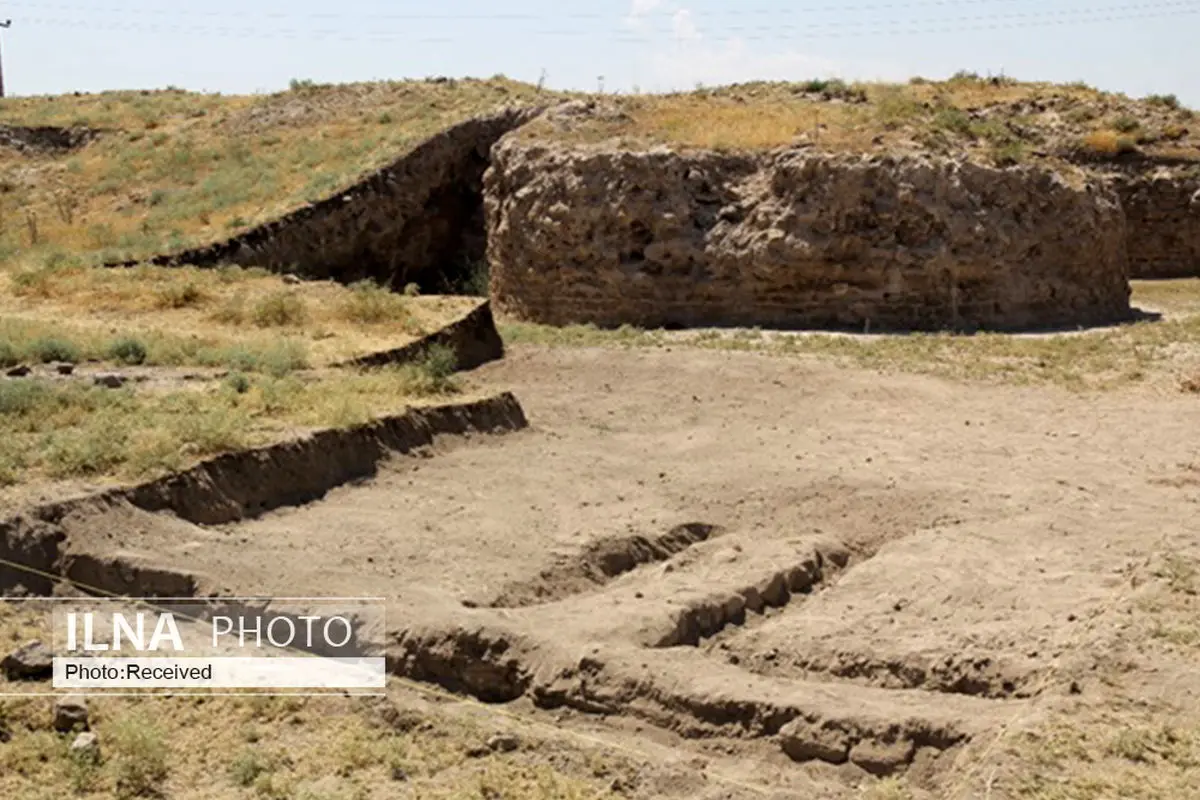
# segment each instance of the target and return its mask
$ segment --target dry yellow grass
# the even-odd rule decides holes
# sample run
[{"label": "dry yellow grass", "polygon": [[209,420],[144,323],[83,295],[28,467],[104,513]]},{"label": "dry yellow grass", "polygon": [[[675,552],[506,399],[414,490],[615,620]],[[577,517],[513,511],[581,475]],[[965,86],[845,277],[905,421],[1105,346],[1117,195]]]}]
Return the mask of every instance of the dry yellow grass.
[{"label": "dry yellow grass", "polygon": [[[47,800],[81,796],[96,800],[168,797],[178,800],[364,800],[408,796],[428,798],[501,797],[517,800],[595,800],[613,797],[606,789],[613,771],[632,774],[635,770],[609,754],[595,754],[556,743],[545,744],[524,731],[525,749],[475,758],[467,754],[501,729],[503,722],[430,708],[393,687],[389,701],[332,697],[90,698],[91,730],[98,735],[101,757],[97,764],[71,757],[69,749],[73,736],[52,731],[53,698],[4,698],[0,709],[0,796],[17,800]],[[0,655],[33,637],[49,642],[49,607],[0,601]],[[379,712],[381,702],[397,705],[404,726],[389,726]],[[0,692],[49,691],[46,684],[11,684],[0,678]],[[609,764],[608,772],[593,768],[598,763]]]},{"label": "dry yellow grass", "polygon": [[711,149],[763,149],[789,145],[802,138],[813,145],[835,151],[864,152],[911,149],[914,145],[936,151],[976,153],[1004,165],[1033,157],[1052,157],[1075,141],[1055,141],[1064,120],[1081,138],[1094,130],[1105,130],[1105,119],[1136,121],[1150,151],[1164,150],[1169,141],[1173,157],[1200,159],[1200,150],[1187,137],[1181,122],[1190,119],[1192,112],[1173,103],[1133,100],[1084,86],[992,80],[965,76],[942,82],[914,81],[907,84],[845,84],[835,81],[812,81],[805,83],[754,83],[674,95],[604,98],[623,114],[590,120],[565,131],[550,122],[538,122],[524,134],[593,143],[610,139],[645,145],[659,143]]},{"label": "dry yellow grass", "polygon": [[1119,134],[1113,131],[1097,131],[1087,135],[1082,142],[1083,148],[1087,151],[1097,155],[1110,156],[1136,151],[1137,147],[1136,141],[1130,137]]},{"label": "dry yellow grass", "polygon": [[27,249],[73,253],[98,253],[105,258],[141,258],[166,249],[216,240],[336,191],[360,175],[392,161],[430,135],[465,118],[513,102],[535,102],[540,94],[534,87],[499,78],[487,81],[414,81],[336,86],[297,86],[294,90],[263,97],[230,97],[179,92],[116,92],[94,95],[3,99],[0,104],[3,123],[30,125],[85,125],[106,130],[101,137],[74,154],[36,157],[0,148],[0,261]]},{"label": "dry yellow grass", "polygon": [[[338,190],[366,172],[390,162],[428,136],[459,120],[512,103],[544,103],[568,96],[541,92],[535,87],[499,78],[486,81],[414,81],[334,86],[297,85],[293,90],[263,97],[230,97],[179,92],[117,92],[94,95],[0,100],[0,116],[7,124],[91,125],[107,132],[75,154],[37,156],[0,149],[0,264],[17,255],[36,261],[82,254],[93,260],[137,258],[221,239]],[[812,81],[805,84],[755,83],[675,95],[606,96],[629,116],[627,120],[589,123],[568,135],[587,140],[615,137],[714,148],[767,148],[787,144],[802,134],[823,147],[856,151],[910,145],[914,139],[932,149],[977,150],[1007,163],[1038,147],[1039,117],[1021,104],[1054,98],[1077,106],[1063,116],[1084,135],[1132,114],[1153,148],[1169,146],[1174,157],[1195,157],[1198,149],[1185,132],[1191,112],[1163,100],[1138,102],[1085,87],[983,80],[967,76],[939,83],[920,81],[898,85]],[[1002,107],[997,117],[968,117],[988,107]],[[1008,127],[1009,122],[1035,134],[1028,142]]]},{"label": "dry yellow grass", "polygon": [[262,270],[137,267],[133,269],[104,269],[53,264],[30,268],[14,268],[0,275],[0,352],[6,341],[19,351],[21,342],[51,335],[76,342],[81,357],[104,358],[111,340],[131,337],[142,340],[149,348],[147,364],[183,365],[212,363],[211,354],[239,349],[263,351],[286,341],[303,350],[307,362],[317,367],[373,352],[397,348],[467,312],[479,300],[453,297],[403,297],[369,285],[347,287],[331,282],[308,282],[292,285]]},{"label": "dry yellow grass", "polygon": [[418,363],[370,371],[324,371],[280,376],[231,373],[221,380],[163,383],[147,387],[100,388],[84,381],[37,378],[5,379],[0,384],[0,501],[7,506],[32,493],[43,493],[62,481],[85,480],[92,486],[147,479],[184,468],[210,455],[279,441],[309,430],[354,426],[459,392],[452,352],[435,347]]}]

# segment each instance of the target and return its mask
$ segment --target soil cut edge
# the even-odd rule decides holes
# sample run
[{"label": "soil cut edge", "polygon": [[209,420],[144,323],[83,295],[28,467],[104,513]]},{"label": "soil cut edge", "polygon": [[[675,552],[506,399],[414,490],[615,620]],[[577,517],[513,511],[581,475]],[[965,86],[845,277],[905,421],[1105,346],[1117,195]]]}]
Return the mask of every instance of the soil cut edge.
[{"label": "soil cut edge", "polygon": [[[102,515],[117,508],[130,506],[148,512],[171,512],[187,522],[200,525],[218,525],[253,517],[277,508],[312,502],[337,486],[374,475],[380,463],[392,454],[409,452],[433,444],[437,436],[516,432],[529,426],[524,412],[515,395],[507,392],[477,400],[420,408],[350,428],[321,430],[294,440],[216,456],[188,469],[134,486],[113,488],[85,496],[26,509],[0,521],[0,593],[51,595],[56,580],[69,579],[67,520],[72,517]],[[190,594],[196,586],[189,576],[177,575],[167,581],[157,568],[150,586],[140,586],[136,576],[144,571],[137,565],[113,565],[114,569],[98,571],[106,585],[90,582],[89,590],[154,597],[165,584],[175,596]]]}]

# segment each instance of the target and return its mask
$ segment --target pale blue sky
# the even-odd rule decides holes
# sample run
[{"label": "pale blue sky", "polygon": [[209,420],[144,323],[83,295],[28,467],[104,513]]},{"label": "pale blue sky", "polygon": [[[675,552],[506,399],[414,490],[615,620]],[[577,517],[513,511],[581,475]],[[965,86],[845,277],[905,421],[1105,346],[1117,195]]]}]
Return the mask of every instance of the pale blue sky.
[{"label": "pale blue sky", "polygon": [[440,75],[485,77],[498,73],[533,82],[545,70],[549,87],[595,89],[602,74],[606,90],[669,90],[760,78],[779,79],[838,76],[850,79],[902,79],[916,74],[942,78],[960,69],[1058,81],[1079,80],[1128,94],[1174,93],[1191,106],[1200,106],[1199,0],[852,0],[846,3],[822,0],[600,0],[572,3],[550,0],[440,0],[433,2],[370,0],[208,0],[204,4],[165,0],[0,0],[0,19],[13,18],[13,29],[1,32],[7,91],[20,95],[175,85],[189,89],[240,93],[284,88],[292,77],[336,82]]}]

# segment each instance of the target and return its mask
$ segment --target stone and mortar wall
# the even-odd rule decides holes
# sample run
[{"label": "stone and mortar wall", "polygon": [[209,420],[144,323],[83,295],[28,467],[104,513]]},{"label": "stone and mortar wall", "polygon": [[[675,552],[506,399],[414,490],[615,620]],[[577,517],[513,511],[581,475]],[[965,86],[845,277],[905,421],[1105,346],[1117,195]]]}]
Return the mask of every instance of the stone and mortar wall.
[{"label": "stone and mortar wall", "polygon": [[312,278],[332,278],[346,283],[368,278],[400,290],[408,283],[436,284],[437,273],[465,259],[482,259],[485,249],[481,186],[490,148],[502,135],[519,127],[541,112],[536,108],[512,108],[490,116],[474,118],[435,135],[392,164],[372,174],[350,188],[223,242],[154,259],[155,264],[192,264],[200,266],[231,263],[299,273]]},{"label": "stone and mortar wall", "polygon": [[1153,175],[1136,174],[1116,176],[1114,182],[1127,218],[1130,277],[1137,279],[1154,279],[1200,277],[1200,178],[1177,175],[1164,171]]},{"label": "stone and mortar wall", "polygon": [[497,309],[531,321],[553,324],[586,323],[659,327],[719,325],[893,329],[1017,329],[1111,322],[1130,316],[1124,215],[1114,192],[1098,180],[1080,178],[1076,187],[1056,173],[1028,166],[1007,170],[938,158],[832,155],[797,149],[757,154],[623,150],[534,144],[513,135],[497,144],[485,182],[492,298]]}]

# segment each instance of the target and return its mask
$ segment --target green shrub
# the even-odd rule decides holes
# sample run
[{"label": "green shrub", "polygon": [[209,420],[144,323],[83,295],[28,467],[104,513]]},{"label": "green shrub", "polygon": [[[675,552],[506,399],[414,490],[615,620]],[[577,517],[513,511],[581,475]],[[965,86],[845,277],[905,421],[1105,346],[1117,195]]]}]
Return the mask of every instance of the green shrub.
[{"label": "green shrub", "polygon": [[76,363],[80,360],[79,349],[71,342],[55,337],[43,337],[33,341],[30,346],[29,351],[32,358],[43,363],[58,361]]},{"label": "green shrub", "polygon": [[372,324],[405,319],[409,314],[402,298],[378,285],[368,281],[362,281],[352,285],[350,293],[342,303],[341,316],[348,321],[363,324]]},{"label": "green shrub", "polygon": [[260,776],[271,771],[270,766],[259,754],[252,750],[246,750],[235,759],[230,766],[230,775],[235,784],[242,787],[251,787]]},{"label": "green shrub", "polygon": [[249,391],[251,384],[250,379],[244,374],[240,372],[235,372],[228,375],[225,380],[225,385],[237,394],[244,394]]},{"label": "green shrub", "polygon": [[28,415],[40,406],[54,399],[53,394],[46,384],[40,381],[25,379],[0,381],[0,415]]},{"label": "green shrub", "polygon": [[265,373],[278,378],[308,366],[307,354],[303,343],[295,340],[286,340],[260,350],[254,350],[241,346],[236,346],[228,349],[206,353],[201,360],[208,364],[225,366],[233,372],[244,372]]},{"label": "green shrub", "polygon": [[20,359],[16,348],[8,340],[0,340],[0,368],[9,368],[14,366],[19,363]]},{"label": "green shrub", "polygon": [[933,125],[938,128],[964,136],[971,135],[972,131],[971,119],[966,113],[956,108],[945,108],[938,111],[934,116]]},{"label": "green shrub", "polygon": [[273,346],[264,352],[261,357],[261,370],[272,377],[279,378],[285,376],[294,371],[306,368],[309,365],[304,345],[300,342],[289,340]]},{"label": "green shrub", "polygon": [[63,478],[94,476],[109,472],[126,460],[127,430],[104,419],[104,415],[98,415],[89,420],[89,424],[81,428],[66,428],[49,436],[42,450],[48,474],[52,477]]},{"label": "green shrub", "polygon": [[106,354],[109,359],[125,365],[139,365],[145,363],[147,356],[147,350],[145,346],[139,339],[132,337],[123,337],[114,341],[109,347]]},{"label": "green shrub", "polygon": [[431,345],[416,362],[403,366],[405,389],[407,393],[416,396],[452,393],[457,390],[454,374],[457,366],[457,358],[452,348],[444,345]]},{"label": "green shrub", "polygon": [[1128,115],[1123,115],[1113,120],[1112,127],[1117,131],[1123,133],[1130,133],[1136,130],[1140,127],[1140,121],[1133,117]]},{"label": "green shrub", "polygon": [[991,152],[992,162],[1001,167],[1012,166],[1020,163],[1024,157],[1024,149],[1021,143],[1016,141],[1010,141],[1008,142],[998,143],[993,146]]},{"label": "green shrub", "polygon": [[254,323],[260,327],[279,327],[291,325],[301,325],[307,318],[307,310],[303,299],[294,293],[285,291],[278,291],[260,300],[254,307],[251,316]]},{"label": "green shrub", "polygon": [[1181,105],[1175,94],[1151,94],[1144,99],[1147,104],[1163,106],[1170,109],[1179,109]]},{"label": "green shrub", "polygon": [[[0,451],[0,487],[14,485],[19,482],[21,473],[25,470],[26,465],[21,454],[7,451]],[[7,733],[0,728],[0,739]]]},{"label": "green shrub", "polygon": [[123,719],[113,726],[110,737],[110,744],[115,769],[117,794],[121,798],[150,797],[161,794],[161,784],[168,775],[167,755],[168,751],[162,734],[153,724],[144,718],[131,716]]}]

